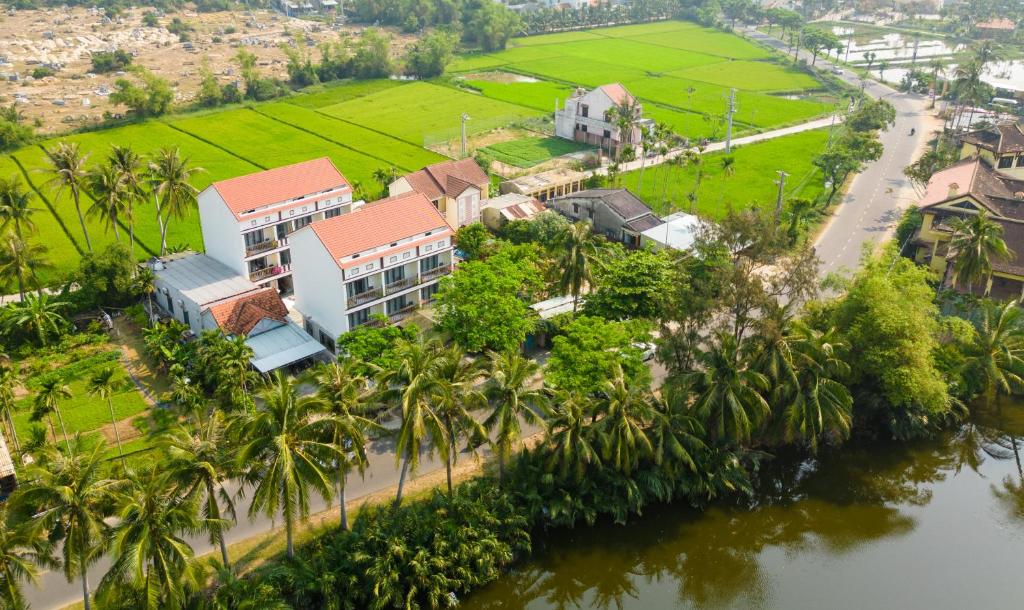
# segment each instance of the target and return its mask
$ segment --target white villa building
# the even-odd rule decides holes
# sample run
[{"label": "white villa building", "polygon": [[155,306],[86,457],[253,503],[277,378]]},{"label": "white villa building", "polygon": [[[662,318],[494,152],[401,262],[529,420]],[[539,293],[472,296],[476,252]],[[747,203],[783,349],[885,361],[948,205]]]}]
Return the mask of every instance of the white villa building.
[{"label": "white villa building", "polygon": [[305,330],[331,351],[335,351],[335,339],[344,333],[370,321],[373,314],[384,314],[393,322],[401,321],[423,304],[433,300],[441,277],[451,273],[453,262],[453,228],[425,195],[417,192],[409,192],[364,205],[350,213],[314,222],[292,234],[290,239],[293,258],[292,271],[297,309],[302,313]]},{"label": "white villa building", "polygon": [[[620,83],[606,84],[590,91],[579,87],[565,102],[563,108],[555,111],[555,132],[558,137],[588,144],[602,148],[609,156],[618,157],[624,146],[636,146],[640,142],[643,131],[652,128],[653,120],[642,118],[642,106]],[[621,134],[614,113],[628,105],[635,113],[633,126],[629,133]]]},{"label": "white villa building", "polygon": [[281,294],[293,293],[292,274],[292,258],[289,246],[291,234],[312,222],[348,213],[364,202],[352,200],[352,189],[349,183],[328,158],[324,157],[212,183],[198,195],[198,201],[205,253],[260,286],[272,286]]}]

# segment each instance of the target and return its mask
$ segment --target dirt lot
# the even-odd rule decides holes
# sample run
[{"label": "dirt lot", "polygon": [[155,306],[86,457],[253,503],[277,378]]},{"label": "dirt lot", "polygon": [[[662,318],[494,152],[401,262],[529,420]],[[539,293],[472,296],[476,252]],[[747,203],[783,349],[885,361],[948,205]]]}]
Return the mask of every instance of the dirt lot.
[{"label": "dirt lot", "polygon": [[[209,13],[181,12],[159,16],[160,27],[145,27],[142,22],[143,14],[151,9],[130,9],[114,20],[107,19],[100,10],[81,8],[57,8],[48,10],[8,11],[0,17],[0,104],[16,102],[26,117],[41,122],[40,131],[46,133],[61,132],[100,120],[105,110],[114,113],[120,111],[106,100],[114,81],[123,74],[94,74],[90,73],[92,52],[122,49],[135,55],[133,63],[141,65],[172,82],[176,90],[176,104],[187,104],[194,96],[200,80],[199,72],[204,56],[222,84],[239,81],[238,69],[233,59],[241,46],[257,55],[262,70],[267,76],[286,77],[285,56],[279,45],[288,44],[309,48],[317,58],[316,44],[344,39],[350,44],[357,40],[363,28],[295,19],[267,10]],[[165,28],[175,16],[192,27],[187,44]],[[32,71],[43,66],[57,68],[56,75],[33,79]],[[411,39],[394,36],[394,52],[398,54]]]}]

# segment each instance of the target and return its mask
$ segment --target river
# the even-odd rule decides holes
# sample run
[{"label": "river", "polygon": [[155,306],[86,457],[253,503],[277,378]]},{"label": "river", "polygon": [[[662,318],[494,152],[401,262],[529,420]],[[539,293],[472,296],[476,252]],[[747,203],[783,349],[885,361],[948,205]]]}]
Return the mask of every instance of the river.
[{"label": "river", "polygon": [[754,504],[716,505],[702,512],[679,505],[658,506],[624,527],[608,523],[536,535],[534,556],[501,579],[466,599],[461,607],[475,610],[577,608],[656,610],[674,608],[774,608],[783,609],[942,608],[1024,607],[1024,486],[1019,459],[1010,449],[1012,437],[1024,451],[1024,405],[1017,403],[986,410],[958,430],[931,441],[907,444],[879,443],[851,446],[810,459],[781,455],[763,467]]}]

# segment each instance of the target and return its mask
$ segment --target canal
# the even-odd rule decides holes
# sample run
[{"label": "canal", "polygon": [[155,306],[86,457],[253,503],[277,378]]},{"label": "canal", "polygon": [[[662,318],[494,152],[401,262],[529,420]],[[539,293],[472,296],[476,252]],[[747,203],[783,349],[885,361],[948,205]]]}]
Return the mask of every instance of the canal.
[{"label": "canal", "polygon": [[1024,607],[1024,489],[1019,452],[1024,449],[1024,405],[1007,404],[983,412],[958,430],[931,441],[908,444],[879,443],[851,446],[810,459],[782,455],[762,466],[755,502],[738,505],[717,505],[700,512],[680,505],[657,506],[624,527],[608,523],[537,534],[534,556],[495,583],[464,600],[462,607],[476,610],[590,608],[634,610],[681,608],[750,608],[797,609]]}]

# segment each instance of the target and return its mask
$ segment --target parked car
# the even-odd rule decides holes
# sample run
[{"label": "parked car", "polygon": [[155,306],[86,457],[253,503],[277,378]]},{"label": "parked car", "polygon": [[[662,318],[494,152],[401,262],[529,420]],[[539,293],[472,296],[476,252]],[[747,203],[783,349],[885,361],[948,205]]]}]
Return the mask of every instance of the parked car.
[{"label": "parked car", "polygon": [[844,70],[838,66],[834,66],[832,69],[832,73],[836,75],[840,75],[844,74]]}]

